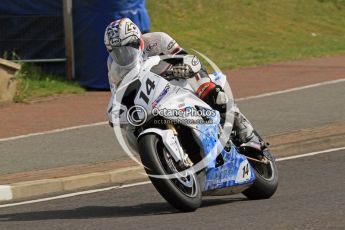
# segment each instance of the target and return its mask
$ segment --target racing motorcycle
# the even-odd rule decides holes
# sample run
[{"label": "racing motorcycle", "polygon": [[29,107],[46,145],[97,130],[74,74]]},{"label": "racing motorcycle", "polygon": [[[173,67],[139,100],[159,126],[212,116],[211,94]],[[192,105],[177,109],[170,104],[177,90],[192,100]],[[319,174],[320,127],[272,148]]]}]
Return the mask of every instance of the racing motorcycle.
[{"label": "racing motorcycle", "polygon": [[[260,148],[249,145],[237,145],[229,138],[224,143],[220,141],[222,133],[229,127],[223,123],[218,111],[213,110],[210,106],[196,96],[185,79],[164,78],[155,73],[154,69],[163,61],[160,56],[149,57],[136,71],[131,71],[124,77],[114,100],[113,116],[117,124],[125,134],[127,143],[139,155],[146,172],[154,186],[164,199],[179,211],[193,211],[200,207],[202,202],[202,196],[215,196],[242,193],[249,199],[266,199],[271,197],[276,191],[278,184],[278,174],[274,157],[269,151],[268,146],[255,130],[260,142]],[[211,80],[219,85],[224,86],[227,77],[218,71],[210,75]]]}]

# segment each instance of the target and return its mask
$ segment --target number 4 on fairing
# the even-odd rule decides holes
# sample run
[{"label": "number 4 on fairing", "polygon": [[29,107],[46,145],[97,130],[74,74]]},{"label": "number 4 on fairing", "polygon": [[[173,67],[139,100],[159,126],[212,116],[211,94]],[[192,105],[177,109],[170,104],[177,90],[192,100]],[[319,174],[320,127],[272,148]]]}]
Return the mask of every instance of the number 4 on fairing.
[{"label": "number 4 on fairing", "polygon": [[150,95],[152,90],[155,88],[155,82],[153,81],[150,80],[152,79],[148,78],[146,82],[146,84],[147,94]]},{"label": "number 4 on fairing", "polygon": [[249,166],[248,162],[245,166],[244,165],[242,169],[243,171],[243,178],[246,178],[244,177],[249,175]]},{"label": "number 4 on fairing", "polygon": [[142,91],[140,92],[140,96],[139,98],[143,99],[147,105],[149,102],[149,97],[148,97],[151,93],[153,89],[154,91],[155,86],[155,82],[153,81],[149,78],[146,81],[146,87],[147,95]]}]

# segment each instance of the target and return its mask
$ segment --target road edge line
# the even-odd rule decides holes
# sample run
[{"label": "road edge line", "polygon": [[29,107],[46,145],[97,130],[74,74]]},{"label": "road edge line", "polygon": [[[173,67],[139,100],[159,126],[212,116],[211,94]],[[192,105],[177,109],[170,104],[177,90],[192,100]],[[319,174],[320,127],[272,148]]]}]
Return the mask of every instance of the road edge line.
[{"label": "road edge line", "polygon": [[301,158],[312,156],[313,156],[321,154],[333,152],[341,150],[345,150],[345,145],[344,147],[334,148],[326,150],[313,152],[304,154],[296,155],[295,156],[283,157],[276,159],[277,162],[283,161],[296,159]]},{"label": "road edge line", "polygon": [[66,131],[74,130],[83,128],[87,128],[92,127],[104,125],[108,124],[108,122],[103,121],[105,122],[100,122],[88,124],[76,126],[73,126],[64,128],[60,128],[47,131],[40,132],[27,134],[23,135],[16,136],[4,138],[0,138],[0,142],[10,141],[20,139],[37,136],[51,134],[58,133]]},{"label": "road edge line", "polygon": [[284,90],[276,91],[271,92],[257,95],[251,96],[235,99],[236,102],[250,100],[266,97],[271,96],[298,91],[313,88],[328,85],[345,82],[345,78],[340,78],[342,79],[338,79],[329,81],[325,81],[313,84],[297,87],[292,88]]}]

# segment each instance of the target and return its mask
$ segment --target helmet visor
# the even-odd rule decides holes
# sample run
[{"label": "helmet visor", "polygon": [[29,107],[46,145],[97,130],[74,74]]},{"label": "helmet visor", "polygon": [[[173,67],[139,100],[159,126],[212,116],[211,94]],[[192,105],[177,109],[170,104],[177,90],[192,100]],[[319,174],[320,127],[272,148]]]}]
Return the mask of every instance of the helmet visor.
[{"label": "helmet visor", "polygon": [[110,54],[115,63],[116,63],[120,66],[127,66],[131,64],[137,60],[140,55],[140,51],[136,48],[134,48],[130,46],[123,46],[121,47],[117,47],[113,48]]}]

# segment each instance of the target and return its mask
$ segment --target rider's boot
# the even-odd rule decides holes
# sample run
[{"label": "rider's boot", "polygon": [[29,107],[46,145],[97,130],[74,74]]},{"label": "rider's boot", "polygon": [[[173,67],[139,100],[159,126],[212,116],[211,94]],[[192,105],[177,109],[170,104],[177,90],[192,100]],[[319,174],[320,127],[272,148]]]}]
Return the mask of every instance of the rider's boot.
[{"label": "rider's boot", "polygon": [[237,109],[238,110],[234,112],[234,119],[233,132],[232,139],[234,143],[234,144],[240,147],[251,147],[260,150],[262,150],[263,144],[255,133],[253,127],[244,115]]}]

